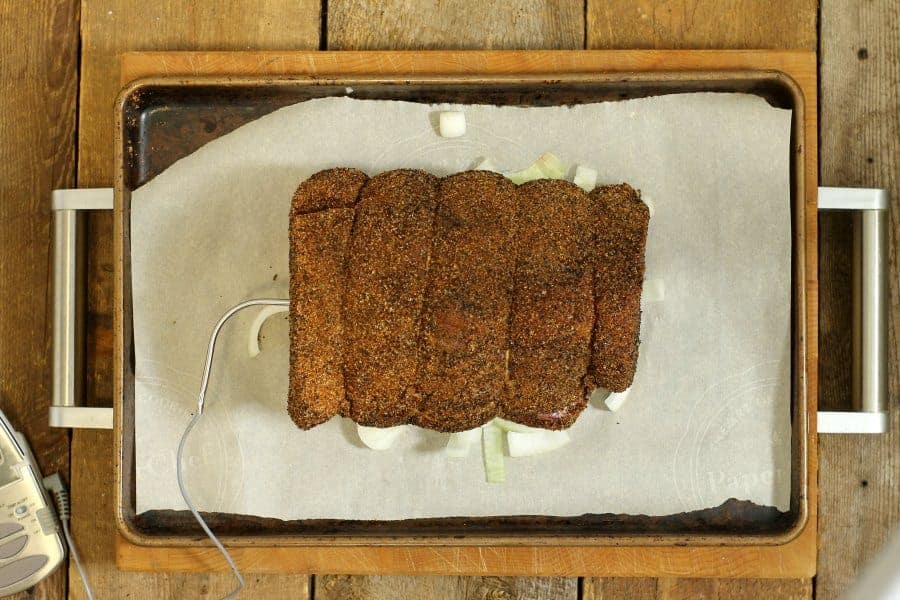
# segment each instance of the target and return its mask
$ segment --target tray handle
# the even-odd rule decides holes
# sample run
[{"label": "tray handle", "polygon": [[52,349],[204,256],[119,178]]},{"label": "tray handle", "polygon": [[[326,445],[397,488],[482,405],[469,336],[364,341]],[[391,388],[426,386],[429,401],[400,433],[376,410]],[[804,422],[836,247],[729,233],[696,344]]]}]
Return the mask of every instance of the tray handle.
[{"label": "tray handle", "polygon": [[79,212],[86,210],[111,210],[113,206],[113,188],[57,189],[52,191],[52,204],[54,228],[53,273],[53,371],[52,396],[49,411],[49,423],[50,427],[113,429],[113,408],[78,406],[82,390],[82,351],[83,331],[82,306],[83,294],[82,275],[79,268],[83,253],[79,232],[80,226]]},{"label": "tray handle", "polygon": [[[853,306],[852,411],[818,411],[818,433],[883,433],[888,430],[887,375],[887,297],[887,211],[889,202],[886,190],[876,189],[819,187],[818,192],[818,210],[849,210],[854,214]],[[112,408],[78,407],[81,358],[81,292],[84,287],[79,285],[79,210],[111,210],[113,206],[113,191],[110,187],[53,191],[54,233],[53,391],[49,419],[52,427],[112,428]]]},{"label": "tray handle", "polygon": [[818,411],[818,433],[886,433],[889,428],[887,388],[887,267],[888,263],[887,230],[889,198],[886,190],[879,189],[818,187],[818,210],[844,210],[852,212],[854,244],[852,271],[852,303],[853,317],[852,340],[852,411]]}]

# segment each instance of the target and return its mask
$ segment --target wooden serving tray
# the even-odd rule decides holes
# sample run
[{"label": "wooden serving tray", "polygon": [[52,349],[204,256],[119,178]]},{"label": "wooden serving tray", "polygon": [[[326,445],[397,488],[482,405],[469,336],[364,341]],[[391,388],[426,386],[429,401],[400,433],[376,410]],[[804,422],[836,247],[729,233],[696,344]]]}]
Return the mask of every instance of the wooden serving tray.
[{"label": "wooden serving tray", "polygon": [[[795,442],[792,506],[796,519],[783,533],[733,536],[701,535],[680,539],[669,536],[627,535],[602,540],[570,534],[557,537],[449,536],[351,536],[332,542],[321,536],[284,545],[270,537],[229,537],[232,554],[244,572],[285,572],[540,575],[766,577],[810,577],[816,570],[816,446],[817,362],[816,59],[814,53],[753,51],[444,51],[438,52],[371,52],[133,53],[122,56],[122,86],[141,79],[165,77],[168,81],[209,81],[272,80],[301,77],[322,82],[352,78],[401,83],[411,78],[450,77],[456,81],[540,75],[547,81],[621,73],[623,84],[649,71],[660,73],[707,72],[744,81],[751,92],[753,77],[741,80],[741,72],[782,78],[795,90],[796,115],[802,115],[802,122],[794,124],[797,165],[794,169],[795,209],[795,292],[793,411]],[[116,450],[118,523],[117,564],[123,570],[184,571],[228,570],[219,553],[192,532],[152,538],[137,531],[126,507],[133,457],[121,440],[134,429],[123,409],[122,396],[129,385],[123,352],[130,337],[130,290],[126,214],[128,204],[124,169],[116,175]],[[123,145],[116,156],[122,162]]]}]

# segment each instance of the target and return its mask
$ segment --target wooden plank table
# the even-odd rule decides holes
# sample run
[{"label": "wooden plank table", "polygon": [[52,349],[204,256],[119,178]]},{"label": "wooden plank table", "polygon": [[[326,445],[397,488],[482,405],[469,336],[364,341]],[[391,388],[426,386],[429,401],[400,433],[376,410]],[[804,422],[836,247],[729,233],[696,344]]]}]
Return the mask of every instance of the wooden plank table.
[{"label": "wooden plank table", "polygon": [[[816,581],[816,598],[836,598],[860,569],[880,549],[890,534],[900,535],[900,412],[897,401],[900,385],[898,326],[900,322],[900,296],[897,245],[900,228],[900,104],[897,93],[900,83],[900,14],[896,0],[850,3],[828,0],[821,9],[820,71],[823,81],[820,99],[821,128],[820,175],[822,186],[887,187],[893,203],[890,214],[889,309],[889,398],[893,405],[890,434],[877,436],[824,436],[820,438],[820,509],[822,514],[819,549],[819,574]],[[820,370],[823,374],[820,399],[824,407],[845,404],[851,390],[846,371],[850,347],[847,335],[849,316],[847,266],[851,258],[848,219],[821,219],[823,238],[831,243],[821,245],[822,259],[821,277],[832,281],[821,286],[821,339]]]},{"label": "wooden plank table", "polygon": [[[119,54],[130,49],[275,49],[318,48],[321,6],[319,0],[246,0],[239,2],[214,2],[122,0],[95,0],[83,3],[81,17],[82,48],[78,148],[78,186],[111,186],[113,175],[113,102],[119,88]],[[226,574],[157,576],[135,573],[124,574],[116,571],[114,557],[115,528],[113,514],[112,432],[81,430],[72,435],[73,529],[96,587],[109,596],[130,594],[130,598],[220,597],[233,588],[232,576]],[[112,215],[98,214],[88,219],[88,250],[87,393],[90,404],[112,405]],[[256,596],[275,599],[308,597],[309,576],[255,576],[249,580]],[[70,596],[84,598],[75,569],[70,567]]]},{"label": "wooden plank table", "polygon": [[[75,107],[78,103],[77,182],[80,187],[111,184],[111,108],[117,85],[118,54],[129,49],[253,49],[433,47],[558,48],[821,48],[822,183],[832,185],[880,185],[898,197],[900,114],[895,91],[900,82],[899,14],[893,0],[852,3],[823,0],[818,39],[816,0],[789,0],[776,7],[764,0],[725,4],[709,0],[605,0],[545,2],[540,10],[524,0],[515,0],[499,6],[454,0],[391,0],[377,3],[358,0],[279,0],[195,3],[184,0],[93,0],[80,7],[79,0],[43,0],[0,5],[0,108],[0,284],[6,303],[0,314],[0,397],[3,409],[31,437],[45,469],[66,467],[66,435],[44,427],[50,380],[48,307],[49,189],[75,183]],[[812,597],[811,581],[662,579],[546,580],[498,578],[316,577],[312,584],[307,577],[253,576],[247,597],[404,598],[551,598]],[[900,412],[894,407],[891,436],[830,438],[822,440],[820,561],[815,593],[819,598],[835,598],[900,518]],[[112,484],[112,436],[107,432],[80,432],[72,436],[72,470],[75,531],[100,598],[218,597],[232,586],[228,575],[150,575],[115,572],[113,558]],[[111,405],[111,222],[106,216],[90,219],[88,402]],[[844,300],[825,284],[822,296],[822,405],[836,405],[848,394],[847,383],[827,369],[829,356],[840,358],[843,343],[831,324]],[[59,574],[36,588],[35,597],[61,598],[67,589],[65,577]],[[898,291],[892,276],[890,360],[897,362]],[[821,249],[824,260],[838,260],[846,245],[825,239]],[[85,597],[73,571],[68,586],[71,597]],[[900,221],[897,210],[891,216],[891,238],[896,242]],[[892,371],[889,389],[896,398],[900,379]],[[897,273],[896,253],[892,244],[891,273]],[[82,43],[79,96],[78,33]]]},{"label": "wooden plank table", "polygon": [[[75,169],[75,114],[78,74],[77,52],[78,38],[77,3],[70,1],[40,1],[29,3],[0,3],[0,179],[0,297],[4,303],[0,311],[0,407],[16,428],[26,435],[44,473],[68,472],[69,436],[64,430],[49,430],[47,423],[51,389],[50,352],[51,293],[50,288],[51,236],[50,192],[53,188],[73,186]],[[66,592],[66,572],[62,568],[34,589],[34,597],[61,598]],[[23,592],[17,598],[33,597]]]}]

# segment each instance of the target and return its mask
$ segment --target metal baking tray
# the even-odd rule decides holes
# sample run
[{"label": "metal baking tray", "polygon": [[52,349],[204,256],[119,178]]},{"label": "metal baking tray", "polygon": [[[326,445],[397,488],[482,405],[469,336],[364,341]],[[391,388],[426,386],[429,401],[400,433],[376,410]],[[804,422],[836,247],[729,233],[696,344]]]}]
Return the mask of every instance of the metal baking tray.
[{"label": "metal baking tray", "polygon": [[116,390],[115,407],[117,524],[122,535],[133,544],[164,546],[205,544],[201,531],[188,511],[152,511],[136,515],[135,480],[134,366],[130,252],[130,206],[131,192],[204,144],[278,108],[315,98],[346,95],[346,87],[352,87],[355,98],[531,106],[565,105],[698,91],[741,92],[759,95],[775,106],[793,109],[790,168],[792,229],[792,444],[790,509],[786,512],[733,499],[710,509],[657,517],[621,514],[591,514],[575,517],[533,516],[419,519],[398,521],[302,520],[287,521],[236,514],[204,514],[209,524],[228,545],[488,545],[753,545],[786,543],[800,533],[808,519],[806,347],[804,226],[805,221],[804,136],[804,107],[802,93],[790,77],[775,71],[686,71],[661,73],[410,77],[402,80],[360,76],[341,78],[165,78],[138,80],[123,90],[116,104],[115,222],[120,255],[117,265],[115,349]]}]

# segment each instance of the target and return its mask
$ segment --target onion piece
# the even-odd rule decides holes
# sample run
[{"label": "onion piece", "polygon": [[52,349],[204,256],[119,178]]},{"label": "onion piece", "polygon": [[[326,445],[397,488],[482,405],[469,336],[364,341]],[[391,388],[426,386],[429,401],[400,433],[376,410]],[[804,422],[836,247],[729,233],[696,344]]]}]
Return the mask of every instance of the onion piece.
[{"label": "onion piece", "polygon": [[594,169],[580,165],[578,165],[574,174],[573,183],[587,192],[591,192],[596,186],[598,175],[598,171]]},{"label": "onion piece", "polygon": [[607,397],[604,402],[610,411],[615,412],[619,410],[624,404],[628,398],[631,388],[625,389],[625,391],[617,393],[610,393]]},{"label": "onion piece", "polygon": [[542,154],[534,164],[549,179],[562,179],[565,177],[567,169],[558,157],[551,153],[547,152],[547,153]]},{"label": "onion piece", "polygon": [[490,171],[499,173],[500,172],[496,167],[493,162],[490,158],[484,157],[479,160],[472,168],[472,170]]},{"label": "onion piece", "polygon": [[524,170],[502,173],[514,183],[520,184],[539,179],[561,179],[565,178],[566,168],[559,158],[549,152],[541,155],[534,163]]},{"label": "onion piece", "polygon": [[490,483],[501,483],[505,481],[505,468],[503,450],[503,444],[504,432],[492,422],[490,422],[482,426],[482,447],[486,481]]},{"label": "onion piece", "polygon": [[532,427],[506,420],[498,417],[492,421],[494,425],[507,432],[528,433],[539,433],[547,430],[545,429]]},{"label": "onion piece", "polygon": [[510,457],[520,457],[536,455],[556,450],[569,443],[571,439],[566,431],[539,430],[539,432],[521,433],[511,431],[507,433],[507,443]]},{"label": "onion piece", "polygon": [[439,116],[439,131],[441,136],[445,138],[455,138],[463,136],[466,132],[466,120],[465,113],[458,111],[442,111]]},{"label": "onion piece", "polygon": [[604,406],[605,401],[611,393],[608,389],[598,387],[592,390],[589,399],[590,404],[594,407],[601,410]]},{"label": "onion piece", "polygon": [[481,427],[460,432],[451,433],[445,448],[445,453],[448,457],[459,458],[468,456],[470,448],[480,440],[482,434]]},{"label": "onion piece", "polygon": [[248,341],[248,352],[250,357],[255,357],[260,354],[259,337],[260,331],[265,321],[269,319],[273,315],[284,312],[288,312],[289,307],[285,306],[266,306],[261,309],[251,324]]},{"label": "onion piece", "polygon": [[515,184],[522,184],[531,181],[544,178],[543,173],[533,165],[521,171],[503,173],[505,176]]},{"label": "onion piece", "polygon": [[361,442],[371,449],[376,450],[385,450],[391,447],[396,440],[408,429],[408,425],[401,425],[382,428],[365,426],[357,424],[357,433]]}]

